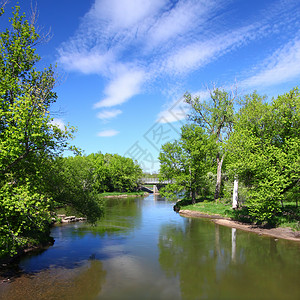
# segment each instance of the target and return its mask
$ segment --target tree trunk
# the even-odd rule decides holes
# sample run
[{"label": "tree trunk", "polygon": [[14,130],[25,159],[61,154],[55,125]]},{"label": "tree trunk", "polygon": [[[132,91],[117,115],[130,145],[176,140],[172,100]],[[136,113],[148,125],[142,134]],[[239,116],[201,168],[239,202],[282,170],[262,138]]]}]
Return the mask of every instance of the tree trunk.
[{"label": "tree trunk", "polygon": [[219,199],[220,195],[221,187],[221,183],[222,167],[224,156],[225,155],[223,155],[220,160],[220,155],[218,152],[217,157],[217,179],[215,191],[214,200],[217,201]]},{"label": "tree trunk", "polygon": [[237,209],[238,207],[238,181],[236,178],[234,181],[234,188],[233,192],[232,207],[233,209]]},{"label": "tree trunk", "polygon": [[195,196],[195,192],[193,189],[190,194],[191,194],[192,202],[192,204],[195,204],[196,203],[195,199],[196,197]]},{"label": "tree trunk", "polygon": [[190,184],[190,196],[192,200],[192,204],[195,204],[196,200],[195,202],[195,191],[193,185],[194,181],[193,183],[192,174],[191,168],[189,165]]}]

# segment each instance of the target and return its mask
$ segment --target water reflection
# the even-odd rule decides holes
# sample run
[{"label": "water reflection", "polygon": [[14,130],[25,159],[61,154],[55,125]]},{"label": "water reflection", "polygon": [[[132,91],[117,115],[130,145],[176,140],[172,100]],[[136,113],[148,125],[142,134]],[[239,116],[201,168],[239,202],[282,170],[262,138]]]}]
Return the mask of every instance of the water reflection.
[{"label": "water reflection", "polygon": [[231,258],[234,263],[236,260],[236,228],[232,228],[232,234],[231,232],[232,239],[231,241],[232,245],[231,250],[232,248],[231,253]]},{"label": "water reflection", "polygon": [[[299,257],[296,250],[292,256],[285,256],[280,253],[290,246],[287,241],[276,241],[271,238],[261,237],[248,233],[220,226],[204,220],[188,219],[184,227],[180,226],[167,224],[161,227],[158,246],[160,251],[159,260],[161,266],[168,277],[179,276],[182,299],[299,299],[298,281],[300,274]],[[285,268],[290,272],[282,273]]]},{"label": "water reflection", "polygon": [[105,213],[104,217],[93,226],[82,226],[80,229],[82,235],[86,235],[86,232],[91,232],[96,235],[100,235],[102,236],[106,235],[125,234],[131,231],[135,228],[139,227],[141,220],[141,216],[142,198],[132,198],[111,198],[105,199]]},{"label": "water reflection", "polygon": [[107,204],[107,212],[104,219],[94,227],[83,224],[72,224],[53,228],[52,233],[56,243],[47,250],[37,255],[28,256],[21,260],[19,274],[15,279],[0,285],[0,299],[102,299],[171,299],[300,299],[300,289],[298,283],[300,276],[299,244],[265,237],[217,225],[206,219],[189,219],[181,217],[172,210],[172,204],[152,195],[146,198],[123,199],[108,199]]}]

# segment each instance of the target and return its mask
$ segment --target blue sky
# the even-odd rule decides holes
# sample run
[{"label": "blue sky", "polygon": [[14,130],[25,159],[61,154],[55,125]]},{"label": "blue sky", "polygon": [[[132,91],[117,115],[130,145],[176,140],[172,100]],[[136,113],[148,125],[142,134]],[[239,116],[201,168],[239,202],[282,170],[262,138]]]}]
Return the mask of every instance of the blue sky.
[{"label": "blue sky", "polygon": [[[38,24],[42,31],[46,32],[51,28],[52,39],[48,43],[39,45],[38,52],[42,57],[42,64],[48,65],[57,63],[57,88],[58,100],[52,110],[57,124],[70,124],[79,128],[73,143],[84,150],[87,155],[93,152],[116,153],[137,159],[145,171],[157,171],[159,167],[157,158],[161,145],[178,137],[179,128],[185,121],[186,107],[182,101],[183,94],[187,91],[204,99],[207,95],[207,87],[215,85],[229,90],[236,85],[241,95],[257,90],[261,94],[267,94],[270,98],[288,91],[299,84],[300,66],[300,0],[182,0],[36,0],[39,13]],[[22,10],[29,14],[31,0],[19,1]],[[4,27],[9,12],[7,8],[7,15],[1,17],[0,29]],[[11,0],[9,5],[17,3]]]}]

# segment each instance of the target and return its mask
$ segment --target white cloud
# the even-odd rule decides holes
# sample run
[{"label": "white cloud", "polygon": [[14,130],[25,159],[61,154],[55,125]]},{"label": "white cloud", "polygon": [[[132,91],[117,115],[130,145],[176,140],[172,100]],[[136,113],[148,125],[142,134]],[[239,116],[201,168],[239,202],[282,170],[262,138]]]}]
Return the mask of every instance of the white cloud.
[{"label": "white cloud", "polygon": [[69,52],[66,50],[60,49],[59,51],[60,57],[59,61],[63,64],[66,69],[70,71],[79,71],[85,74],[92,74],[94,73],[99,74],[103,73],[108,70],[110,65],[114,62],[113,53],[109,52],[103,54],[97,53],[86,53],[78,52],[75,48],[74,51]]},{"label": "white cloud", "polygon": [[[98,74],[107,80],[102,99],[95,103],[94,108],[112,107],[123,104],[139,93],[152,82],[158,83],[158,88],[163,89],[175,80],[181,84],[185,84],[184,79],[192,72],[200,69],[228,53],[246,45],[256,39],[260,39],[264,36],[272,36],[275,31],[279,40],[279,32],[286,32],[286,36],[293,34],[292,27],[297,27],[299,18],[296,10],[291,17],[291,8],[296,7],[298,1],[275,1],[274,5],[265,4],[257,5],[258,11],[249,18],[247,13],[239,18],[238,8],[228,7],[235,1],[229,0],[180,0],[176,1],[166,0],[96,0],[90,10],[81,20],[80,26],[74,35],[66,42],[62,44],[59,50],[59,60],[68,71],[80,71],[85,74]],[[288,45],[273,55],[271,59],[264,64],[263,69],[254,76],[244,81],[243,85],[275,84],[299,75],[299,40]],[[184,107],[164,108],[159,115],[159,119],[174,122],[183,118]],[[118,115],[117,110],[107,110],[99,113],[98,118],[108,120]],[[233,60],[232,65],[233,71],[237,64]]]},{"label": "white cloud", "polygon": [[92,8],[82,19],[81,25],[75,35],[68,41],[62,44],[59,50],[59,60],[66,69],[79,71],[86,74],[97,73],[110,78],[114,78],[119,74],[115,72],[115,66],[131,64],[135,68],[147,65],[147,72],[152,72],[156,70],[149,70],[150,65],[156,67],[156,62],[163,60],[182,44],[186,45],[203,38],[203,32],[207,32],[209,28],[205,28],[200,32],[203,25],[219,10],[223,7],[223,0],[191,0],[179,1],[175,4],[168,0],[96,0]]},{"label": "white cloud", "polygon": [[167,10],[158,18],[154,24],[150,29],[148,33],[148,40],[149,44],[153,47],[159,45],[160,47],[167,42],[167,44],[176,42],[183,37],[187,41],[190,37],[184,34],[197,28],[195,26],[196,24],[198,31],[200,26],[207,21],[214,11],[214,8],[216,8],[216,1],[211,0],[211,1],[204,0],[200,1],[187,0],[185,1],[178,1],[171,10]]},{"label": "white cloud", "polygon": [[266,61],[260,68],[261,70],[255,75],[245,80],[241,84],[247,87],[268,86],[285,82],[297,78],[300,74],[300,39],[295,39],[294,41],[290,42],[280,49],[278,50],[269,58]]},{"label": "white cloud", "polygon": [[65,130],[65,124],[63,120],[58,118],[54,118],[54,119],[50,121],[50,124],[55,126],[62,130]]},{"label": "white cloud", "polygon": [[102,111],[97,114],[97,117],[102,120],[107,120],[112,119],[116,117],[122,113],[122,111],[118,109],[115,109],[111,110],[106,110]]},{"label": "white cloud", "polygon": [[113,129],[109,130],[106,130],[102,131],[97,134],[100,137],[111,137],[116,135],[119,134],[119,131],[117,131]]},{"label": "white cloud", "polygon": [[105,98],[94,105],[95,108],[108,107],[119,105],[127,101],[132,97],[140,92],[142,85],[145,79],[145,73],[142,71],[128,71],[115,79],[107,86],[105,90],[106,98]]},{"label": "white cloud", "polygon": [[92,10],[89,15],[93,18],[108,22],[107,23],[116,30],[125,29],[129,28],[138,23],[142,22],[143,20],[159,10],[169,1],[165,0],[129,0],[125,1],[115,0],[96,0]]},{"label": "white cloud", "polygon": [[205,41],[201,41],[185,45],[181,48],[177,48],[173,54],[169,56],[165,63],[162,64],[166,71],[167,72],[177,74],[183,74],[200,68],[212,61],[216,59],[220,56],[246,43],[251,39],[255,38],[257,33],[258,33],[257,29],[258,25],[252,25],[245,27],[229,33],[219,35],[213,38],[207,39]]}]

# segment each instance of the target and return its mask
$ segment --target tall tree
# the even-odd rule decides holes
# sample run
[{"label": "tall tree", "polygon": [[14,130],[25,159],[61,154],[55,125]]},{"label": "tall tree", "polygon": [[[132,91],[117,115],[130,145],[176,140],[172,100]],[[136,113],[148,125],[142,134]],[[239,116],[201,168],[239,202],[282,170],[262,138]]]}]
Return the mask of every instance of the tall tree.
[{"label": "tall tree", "polygon": [[216,148],[213,140],[206,134],[205,134],[203,129],[198,126],[193,124],[189,125],[186,125],[181,128],[181,135],[180,139],[172,143],[170,142],[163,145],[159,156],[160,166],[160,181],[169,180],[174,181],[165,187],[165,196],[175,195],[181,192],[185,191],[192,200],[192,203],[195,203],[197,193],[201,193],[201,189],[205,186],[205,175],[210,170],[212,163],[211,157]]},{"label": "tall tree", "polygon": [[217,177],[214,198],[216,201],[220,197],[222,174],[222,167],[225,156],[225,152],[224,143],[228,138],[232,130],[234,113],[234,103],[236,99],[236,92],[229,93],[224,90],[214,88],[210,93],[210,98],[208,101],[204,101],[198,97],[194,97],[189,93],[184,94],[185,102],[189,104],[191,108],[191,112],[188,116],[189,119],[199,126],[204,129],[206,133],[213,137],[218,146],[218,150],[216,154],[216,161]]},{"label": "tall tree", "polygon": [[50,105],[55,101],[57,97],[53,90],[55,82],[54,73],[51,66],[41,71],[36,70],[36,64],[41,60],[35,49],[39,39],[34,26],[28,22],[25,16],[20,14],[20,9],[17,5],[10,20],[10,28],[0,33],[0,142],[0,255],[6,253],[12,253],[19,247],[27,244],[36,237],[35,241],[39,240],[47,230],[47,222],[49,218],[49,210],[51,202],[51,197],[46,191],[44,176],[50,158],[58,154],[69,145],[67,141],[71,136],[70,131],[63,131],[51,124],[51,118],[49,114]]},{"label": "tall tree", "polygon": [[237,115],[234,128],[234,132],[229,140],[228,147],[230,152],[229,159],[229,168],[234,171],[249,189],[249,199],[248,201],[250,214],[256,220],[261,222],[266,221],[270,223],[274,222],[276,214],[280,211],[280,207],[289,194],[289,200],[297,201],[299,191],[300,171],[300,91],[296,88],[287,93],[280,96],[268,103],[265,98],[260,96],[255,92],[245,97],[243,105]]}]

